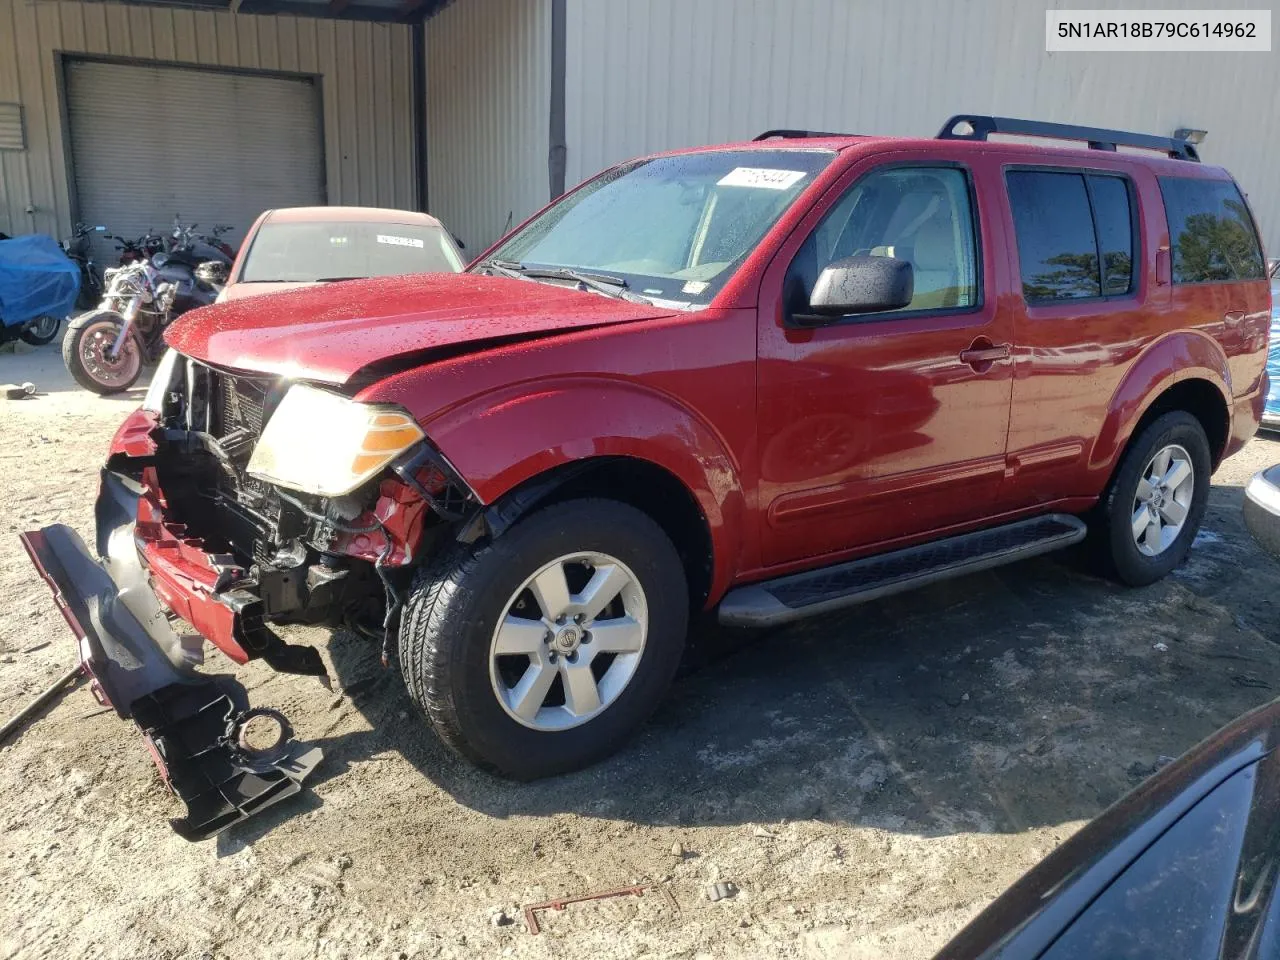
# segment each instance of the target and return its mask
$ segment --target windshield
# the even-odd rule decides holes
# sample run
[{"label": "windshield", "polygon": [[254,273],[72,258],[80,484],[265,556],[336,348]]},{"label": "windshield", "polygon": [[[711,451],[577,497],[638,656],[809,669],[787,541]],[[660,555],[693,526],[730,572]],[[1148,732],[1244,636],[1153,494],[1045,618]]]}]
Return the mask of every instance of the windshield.
[{"label": "windshield", "polygon": [[420,224],[344,221],[268,222],[261,226],[253,239],[240,273],[239,282],[305,282],[424,273],[460,272],[463,264],[451,240],[442,228]]},{"label": "windshield", "polygon": [[628,289],[645,297],[705,304],[726,283],[741,262],[799,194],[835,156],[829,150],[721,150],[636,161],[608,171],[545,212],[493,252],[492,259],[529,268],[545,267],[595,271],[625,280]]}]

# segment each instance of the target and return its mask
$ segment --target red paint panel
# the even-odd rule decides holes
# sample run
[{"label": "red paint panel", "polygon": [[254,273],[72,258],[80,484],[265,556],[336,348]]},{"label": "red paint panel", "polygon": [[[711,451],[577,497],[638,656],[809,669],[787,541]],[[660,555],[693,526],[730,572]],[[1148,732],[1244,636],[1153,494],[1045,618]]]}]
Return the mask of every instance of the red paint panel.
[{"label": "red paint panel", "polygon": [[402,355],[486,341],[546,335],[575,329],[633,322],[669,314],[670,310],[531,281],[466,274],[421,274],[322,285],[216,304],[185,314],[166,331],[166,343],[184,354],[220,366],[340,384],[369,363]]}]

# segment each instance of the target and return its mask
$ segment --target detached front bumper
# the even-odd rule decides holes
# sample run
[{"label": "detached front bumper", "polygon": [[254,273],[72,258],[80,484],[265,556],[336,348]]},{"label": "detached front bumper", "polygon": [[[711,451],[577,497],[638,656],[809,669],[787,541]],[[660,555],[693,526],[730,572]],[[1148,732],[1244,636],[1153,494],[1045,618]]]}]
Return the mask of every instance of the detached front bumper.
[{"label": "detached front bumper", "polygon": [[[242,663],[248,656],[243,644],[255,642],[255,624],[249,622],[254,597],[219,591],[215,557],[197,555],[150,514],[145,491],[120,475],[104,469],[97,511],[99,561],[71,528],[59,524],[20,534],[20,539],[76,637],[81,663],[99,700],[139,726],[166,783],[186,803],[188,816],[171,821],[175,830],[188,840],[204,839],[301,790],[301,784],[322,758],[321,749],[294,741],[288,721],[274,710],[250,709],[244,688],[231,677],[200,674],[194,669],[202,660],[200,640],[178,636],[158,598]],[[296,673],[325,673],[315,650],[285,645],[272,634],[271,655],[285,657]]]}]

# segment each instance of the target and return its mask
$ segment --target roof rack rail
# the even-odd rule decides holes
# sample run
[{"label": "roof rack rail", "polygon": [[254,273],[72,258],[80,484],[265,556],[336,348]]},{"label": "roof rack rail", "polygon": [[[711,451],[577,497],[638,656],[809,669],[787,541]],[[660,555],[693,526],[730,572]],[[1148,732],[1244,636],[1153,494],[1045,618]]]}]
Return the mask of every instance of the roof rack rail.
[{"label": "roof rack rail", "polygon": [[839,137],[858,136],[854,134],[794,129],[781,128],[768,130],[752,138],[752,142],[774,139],[793,139]]},{"label": "roof rack rail", "polygon": [[[1171,158],[1199,162],[1198,153],[1194,145],[1184,139],[1057,123],[1025,120],[1003,117],[959,114],[951,117],[937,135],[937,139],[950,139],[984,141],[993,133],[1062,139],[1087,141],[1090,149],[1116,151],[1118,145],[1163,151]],[[963,124],[968,126],[968,131],[956,131]]]}]

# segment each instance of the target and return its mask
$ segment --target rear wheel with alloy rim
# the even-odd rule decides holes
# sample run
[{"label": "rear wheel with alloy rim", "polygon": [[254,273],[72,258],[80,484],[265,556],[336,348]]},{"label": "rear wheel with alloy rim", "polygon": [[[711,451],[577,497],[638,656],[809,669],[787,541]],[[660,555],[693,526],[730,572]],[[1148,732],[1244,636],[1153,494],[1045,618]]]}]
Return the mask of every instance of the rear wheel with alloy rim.
[{"label": "rear wheel with alloy rim", "polygon": [[1097,544],[1107,571],[1123,582],[1135,586],[1146,585],[1163,577],[1185,559],[1202,520],[1207,503],[1212,465],[1208,441],[1201,423],[1188,412],[1176,411],[1162,415],[1144,428],[1128,446],[1098,511]]},{"label": "rear wheel with alloy rim", "polygon": [[687,584],[679,556],[663,530],[647,515],[623,503],[585,498],[553,505],[530,515],[498,539],[477,547],[459,548],[420,574],[401,618],[399,653],[407,687],[443,740],[464,757],[505,775],[526,780],[576,769],[612,753],[657,706],[680,662],[688,619]]}]

